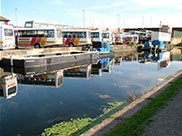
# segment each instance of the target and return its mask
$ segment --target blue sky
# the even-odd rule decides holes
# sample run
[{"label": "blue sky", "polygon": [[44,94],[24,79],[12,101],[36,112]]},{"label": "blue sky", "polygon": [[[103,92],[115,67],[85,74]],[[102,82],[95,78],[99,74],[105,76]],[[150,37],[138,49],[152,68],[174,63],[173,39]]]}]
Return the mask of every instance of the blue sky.
[{"label": "blue sky", "polygon": [[11,23],[15,24],[15,8],[17,8],[17,20],[18,18],[17,25],[23,25],[25,21],[36,20],[46,22],[62,23],[66,24],[70,24],[74,26],[83,26],[83,10],[85,10],[85,26],[104,27],[119,27],[117,26],[124,27],[151,27],[149,26],[155,27],[159,26],[160,20],[165,25],[182,27],[182,0],[173,0],[169,1],[165,0],[149,0],[151,1],[143,0],[1,0],[1,15],[11,20],[10,24]]}]

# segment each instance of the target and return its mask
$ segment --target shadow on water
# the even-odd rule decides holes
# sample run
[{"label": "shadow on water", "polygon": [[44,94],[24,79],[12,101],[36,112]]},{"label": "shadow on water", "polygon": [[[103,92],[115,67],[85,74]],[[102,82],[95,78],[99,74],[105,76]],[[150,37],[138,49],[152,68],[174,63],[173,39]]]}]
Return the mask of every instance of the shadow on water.
[{"label": "shadow on water", "polygon": [[[0,120],[2,135],[15,135],[19,134],[24,135],[31,135],[40,134],[44,128],[51,127],[52,125],[62,121],[68,121],[72,118],[81,118],[85,117],[98,118],[89,125],[76,133],[82,133],[111,115],[123,107],[119,107],[102,116],[103,112],[100,108],[101,107],[109,102],[120,101],[128,101],[129,96],[136,96],[137,97],[141,95],[143,91],[149,90],[165,80],[176,72],[182,68],[181,55],[175,56],[176,55],[171,56],[170,52],[164,52],[156,54],[152,54],[148,52],[143,52],[136,54],[123,56],[112,58],[107,58],[100,60],[90,60],[51,66],[44,67],[30,68],[22,69],[24,68],[18,68],[4,67],[0,68],[1,72],[0,83],[0,93],[1,111],[2,119]],[[7,130],[7,128],[11,129],[11,132]],[[24,125],[28,122],[28,126]]]}]

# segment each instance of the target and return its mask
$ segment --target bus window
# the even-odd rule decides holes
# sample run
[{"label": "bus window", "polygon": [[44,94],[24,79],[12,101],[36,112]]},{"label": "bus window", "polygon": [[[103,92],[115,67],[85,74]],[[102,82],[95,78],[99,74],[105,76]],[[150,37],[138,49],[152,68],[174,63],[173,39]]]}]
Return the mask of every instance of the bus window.
[{"label": "bus window", "polygon": [[26,28],[32,28],[33,26],[33,22],[26,22],[25,25]]},{"label": "bus window", "polygon": [[91,37],[94,38],[99,38],[99,32],[91,32]]},{"label": "bus window", "polygon": [[4,35],[7,36],[13,36],[13,30],[11,29],[4,29]]},{"label": "bus window", "polygon": [[109,33],[102,33],[102,37],[105,38],[109,38]]},{"label": "bus window", "polygon": [[57,37],[62,37],[62,33],[61,30],[57,30]]},{"label": "bus window", "polygon": [[52,30],[48,30],[48,37],[54,37],[54,31]]}]

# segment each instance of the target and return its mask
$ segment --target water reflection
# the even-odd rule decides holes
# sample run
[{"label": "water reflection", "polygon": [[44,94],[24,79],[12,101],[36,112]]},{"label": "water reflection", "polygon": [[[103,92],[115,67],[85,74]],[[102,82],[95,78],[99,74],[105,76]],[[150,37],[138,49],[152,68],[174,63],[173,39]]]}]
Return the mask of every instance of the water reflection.
[{"label": "water reflection", "polygon": [[154,62],[158,64],[157,67],[157,69],[164,68],[165,68],[169,66],[170,66],[170,60],[171,58],[170,53],[169,51],[160,53],[151,53],[147,51],[145,51],[139,54],[138,55],[138,59],[139,63],[145,63]]},{"label": "water reflection", "polygon": [[123,63],[125,62],[129,62],[150,63],[157,63],[157,70],[161,69],[162,68],[166,68],[170,66],[170,61],[181,61],[182,55],[179,55],[181,54],[171,56],[169,51],[160,53],[151,53],[147,51],[145,51],[140,53],[132,55],[118,57],[112,58],[114,59],[108,58],[107,58],[100,60],[96,60],[92,61],[88,60],[74,63],[66,63],[61,65],[45,66],[47,67],[28,68],[25,69],[21,68],[17,68],[7,67],[1,68],[1,73],[5,73],[6,74],[1,74],[0,81],[0,96],[5,98],[8,99],[16,95],[17,93],[18,88],[18,84],[24,84],[29,85],[47,87],[45,86],[53,87],[57,88],[62,86],[63,84],[63,77],[66,78],[82,78],[89,79],[94,76],[97,75],[101,76],[103,72],[110,73],[112,72],[112,67],[115,66],[119,66]]},{"label": "water reflection", "polygon": [[49,73],[34,75],[18,76],[18,83],[20,84],[35,85],[33,86],[37,85],[48,86],[56,87],[56,88],[61,86],[63,83],[63,70],[59,70],[59,71],[53,73]]},{"label": "water reflection", "polygon": [[[112,58],[106,58],[101,60],[85,61],[61,65],[57,65],[44,67],[23,69],[17,68],[12,69],[7,67],[0,68],[1,72],[0,84],[1,96],[7,99],[0,98],[1,108],[1,113],[0,126],[3,135],[36,135],[41,133],[44,128],[50,127],[54,124],[59,122],[68,120],[71,118],[96,117],[103,113],[101,108],[109,102],[129,100],[129,96],[134,95],[137,97],[141,95],[143,91],[147,91],[163,81],[164,77],[169,77],[179,70],[182,70],[182,63],[180,56],[175,57],[168,53],[154,55],[143,52],[138,54],[123,56],[111,59]],[[8,87],[13,89],[9,89],[9,95],[8,92]],[[6,79],[12,80],[11,82]]]},{"label": "water reflection", "polygon": [[8,99],[16,95],[17,93],[17,89],[18,91],[17,86],[17,78],[15,74],[10,74],[12,75],[2,75],[0,78],[0,97],[4,97],[4,98]]}]

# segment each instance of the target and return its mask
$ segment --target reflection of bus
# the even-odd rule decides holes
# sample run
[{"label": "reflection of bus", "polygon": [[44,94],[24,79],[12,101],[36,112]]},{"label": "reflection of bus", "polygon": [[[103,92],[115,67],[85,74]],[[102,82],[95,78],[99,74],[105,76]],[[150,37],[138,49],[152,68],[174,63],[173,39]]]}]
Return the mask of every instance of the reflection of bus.
[{"label": "reflection of bus", "polygon": [[18,78],[18,82],[22,84],[38,85],[46,86],[50,86],[59,87],[63,84],[63,70],[59,70],[61,71],[58,71],[54,73],[49,73],[37,75],[25,76],[26,77],[22,76],[19,76]]},{"label": "reflection of bus", "polygon": [[112,69],[112,60],[109,59],[111,58],[107,58],[103,59],[99,60],[100,61],[96,64],[92,64],[92,68],[91,73],[93,75],[97,75],[101,76],[102,75],[102,71],[103,72],[111,73]]},{"label": "reflection of bus", "polygon": [[17,78],[15,74],[11,75],[0,77],[0,96],[2,97],[6,97],[4,98],[8,99],[16,95],[17,93]]},{"label": "reflection of bus", "polygon": [[67,25],[58,23],[50,23],[46,22],[32,21],[26,21],[24,27],[27,28],[38,28],[43,27],[43,28],[47,27],[45,28],[50,27],[56,27],[64,29],[72,29],[72,26],[71,25]]},{"label": "reflection of bus", "polygon": [[15,40],[14,36],[13,27],[6,25],[1,25],[0,28],[0,49],[6,49],[15,48]]},{"label": "reflection of bus", "polygon": [[17,47],[33,47],[38,48],[47,46],[56,45],[61,45],[63,43],[62,40],[62,32],[60,28],[17,28],[19,29],[15,29],[16,35],[16,41]]},{"label": "reflection of bus", "polygon": [[81,78],[87,78],[87,79],[91,77],[91,68],[92,70],[91,65],[88,66],[84,67],[71,68],[71,69],[64,70],[64,77]]},{"label": "reflection of bus", "polygon": [[91,45],[91,36],[90,31],[86,30],[64,30],[62,31],[63,35],[63,45],[69,46],[73,46],[86,45]]},{"label": "reflection of bus", "polygon": [[139,36],[137,35],[123,35],[123,43],[129,44],[128,43],[134,44],[138,44],[139,40]]},{"label": "reflection of bus", "polygon": [[122,62],[122,57],[116,57],[114,60],[114,65],[120,65]]}]

